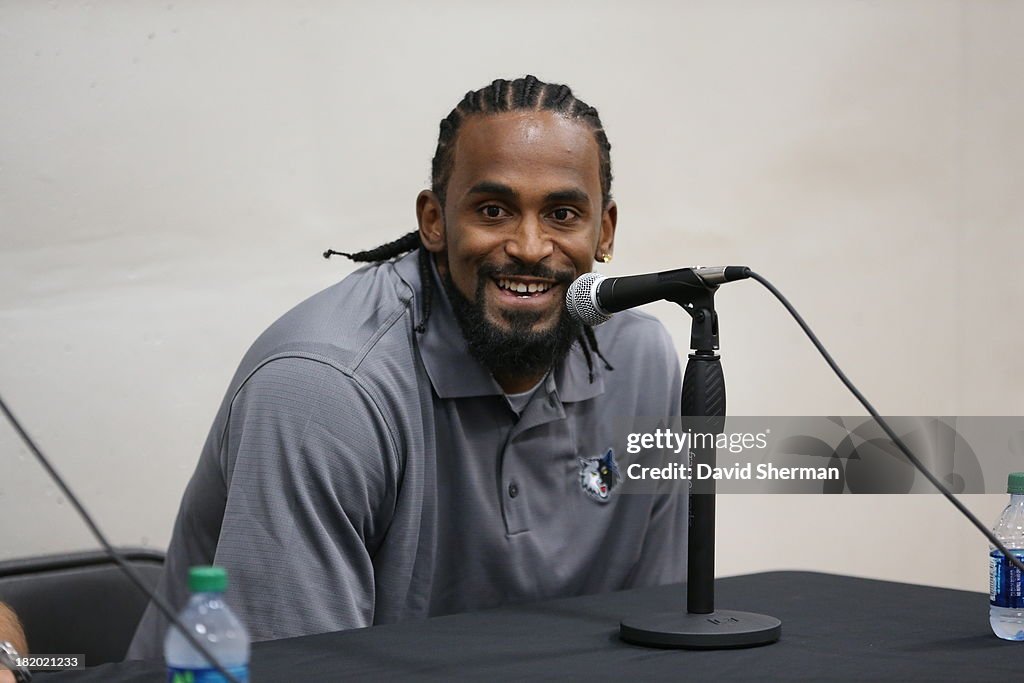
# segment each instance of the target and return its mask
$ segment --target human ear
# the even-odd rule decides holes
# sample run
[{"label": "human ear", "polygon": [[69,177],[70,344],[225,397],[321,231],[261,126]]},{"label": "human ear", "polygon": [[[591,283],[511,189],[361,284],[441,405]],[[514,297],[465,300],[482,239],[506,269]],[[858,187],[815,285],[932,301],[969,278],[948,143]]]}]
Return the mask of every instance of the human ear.
[{"label": "human ear", "polygon": [[416,202],[416,210],[420,237],[423,244],[428,251],[435,253],[443,252],[446,243],[443,210],[438,195],[430,190],[424,190],[419,193]]},{"label": "human ear", "polygon": [[602,212],[601,224],[595,259],[607,262],[610,258],[613,252],[614,240],[617,221],[617,207],[614,201],[609,201]]}]

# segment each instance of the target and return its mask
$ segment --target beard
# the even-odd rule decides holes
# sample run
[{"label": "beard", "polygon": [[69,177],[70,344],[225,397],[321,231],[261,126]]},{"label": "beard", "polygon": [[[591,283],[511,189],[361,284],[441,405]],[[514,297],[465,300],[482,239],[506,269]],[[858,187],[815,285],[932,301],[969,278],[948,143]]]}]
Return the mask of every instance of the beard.
[{"label": "beard", "polygon": [[547,330],[535,331],[533,327],[543,314],[529,311],[502,311],[498,313],[508,326],[503,328],[488,319],[485,301],[485,291],[488,281],[503,276],[517,276],[547,278],[562,284],[572,283],[573,274],[569,272],[556,272],[542,266],[511,265],[502,268],[492,265],[483,265],[478,270],[478,285],[472,301],[459,291],[446,268],[441,279],[471,356],[479,362],[494,375],[530,376],[545,373],[564,358],[577,338],[582,332],[582,326],[570,317],[564,307],[560,309],[556,323]]}]

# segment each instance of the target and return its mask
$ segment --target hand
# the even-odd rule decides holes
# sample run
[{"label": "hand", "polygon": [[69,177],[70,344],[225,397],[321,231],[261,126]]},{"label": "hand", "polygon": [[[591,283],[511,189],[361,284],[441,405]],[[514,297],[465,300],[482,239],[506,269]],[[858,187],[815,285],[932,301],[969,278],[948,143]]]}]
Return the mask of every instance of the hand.
[{"label": "hand", "polygon": [[16,683],[13,675],[10,671],[5,669],[6,670],[0,670],[0,683]]}]

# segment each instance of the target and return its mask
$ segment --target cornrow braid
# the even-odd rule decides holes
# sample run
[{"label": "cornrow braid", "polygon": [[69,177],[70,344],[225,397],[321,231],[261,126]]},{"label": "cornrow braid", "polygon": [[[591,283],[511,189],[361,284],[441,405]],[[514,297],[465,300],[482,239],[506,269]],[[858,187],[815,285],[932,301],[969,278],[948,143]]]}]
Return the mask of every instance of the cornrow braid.
[{"label": "cornrow braid", "polygon": [[418,250],[418,258],[421,280],[423,284],[422,291],[421,316],[421,322],[416,326],[415,331],[421,334],[426,331],[426,324],[430,316],[433,296],[433,280],[431,266],[431,255],[421,244]]},{"label": "cornrow braid", "polygon": [[323,254],[326,258],[334,254],[343,256],[355,262],[381,262],[409,252],[419,247],[421,243],[417,230],[404,235],[398,239],[375,248],[359,252],[351,253],[329,250]]},{"label": "cornrow braid", "polygon": [[577,339],[585,358],[588,370],[588,378],[590,383],[593,383],[594,377],[594,367],[592,354],[587,341],[587,339],[582,333]]},{"label": "cornrow braid", "polygon": [[589,345],[601,360],[603,363],[606,370],[613,372],[614,368],[603,355],[600,350],[598,344],[593,328],[590,326],[584,326],[584,333]]},{"label": "cornrow braid", "polygon": [[606,370],[612,371],[614,369],[600,351],[598,347],[598,343],[592,327],[590,326],[583,326],[583,333],[577,339],[585,358],[587,364],[589,381],[592,383],[594,379],[594,367],[593,354],[596,354],[602,361]]},{"label": "cornrow braid", "polygon": [[398,239],[372,249],[353,253],[341,252],[329,249],[323,253],[325,258],[335,255],[340,255],[356,262],[382,262],[418,249],[418,262],[421,279],[423,283],[423,296],[421,306],[421,321],[415,328],[416,332],[423,333],[426,329],[426,323],[430,316],[433,296],[433,288],[429,252],[423,247],[417,230],[404,235]]},{"label": "cornrow braid", "polygon": [[[438,142],[431,164],[432,189],[437,196],[443,209],[447,187],[454,163],[454,146],[461,124],[470,116],[495,114],[518,111],[552,111],[582,122],[591,129],[598,147],[603,205],[607,206],[611,199],[612,177],[610,155],[611,147],[597,110],[575,96],[569,86],[544,82],[531,75],[513,80],[497,79],[484,88],[466,93],[460,103],[440,122]],[[384,245],[365,251],[350,253],[327,250],[324,254],[325,259],[337,253],[357,262],[381,262],[418,249],[419,268],[423,285],[422,320],[415,330],[422,334],[430,315],[434,287],[430,263],[431,256],[421,243],[418,232],[414,231]],[[594,379],[594,354],[599,357],[608,371],[614,369],[600,351],[592,328],[585,325],[578,341],[586,359],[590,382]]]}]

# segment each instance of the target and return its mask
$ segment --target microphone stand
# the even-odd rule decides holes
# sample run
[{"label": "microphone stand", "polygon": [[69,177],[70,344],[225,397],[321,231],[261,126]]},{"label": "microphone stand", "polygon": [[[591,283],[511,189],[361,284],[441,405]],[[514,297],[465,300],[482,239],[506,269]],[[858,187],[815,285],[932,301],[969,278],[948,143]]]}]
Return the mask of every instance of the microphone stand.
[{"label": "microphone stand", "polygon": [[[643,615],[622,620],[620,624],[620,637],[626,642],[650,647],[692,649],[720,649],[752,647],[776,642],[781,634],[781,620],[767,615],[729,610],[716,610],[714,606],[716,485],[714,479],[697,483],[694,478],[698,463],[715,468],[717,459],[714,440],[708,448],[703,438],[701,447],[696,447],[691,438],[687,588],[687,612],[674,611]],[[693,421],[699,428],[691,432],[719,434],[724,431],[726,408],[725,380],[718,351],[718,317],[714,307],[714,295],[718,287],[697,276],[688,276],[673,280],[677,286],[668,300],[680,305],[692,317],[691,350],[683,378],[681,414],[685,422]]]}]

